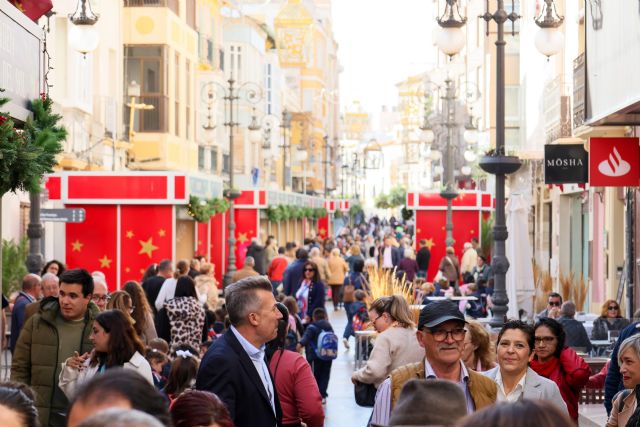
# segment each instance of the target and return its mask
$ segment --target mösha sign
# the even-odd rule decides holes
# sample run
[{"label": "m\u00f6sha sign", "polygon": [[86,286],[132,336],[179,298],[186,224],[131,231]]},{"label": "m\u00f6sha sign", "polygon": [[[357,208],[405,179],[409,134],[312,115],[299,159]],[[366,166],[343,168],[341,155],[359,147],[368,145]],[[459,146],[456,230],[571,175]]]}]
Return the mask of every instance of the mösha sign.
[{"label": "m\u00f6sha sign", "polygon": [[545,146],[545,156],[544,160],[545,172],[545,184],[561,184],[576,183],[580,184],[588,182],[588,153],[584,148],[583,144],[549,144]]}]

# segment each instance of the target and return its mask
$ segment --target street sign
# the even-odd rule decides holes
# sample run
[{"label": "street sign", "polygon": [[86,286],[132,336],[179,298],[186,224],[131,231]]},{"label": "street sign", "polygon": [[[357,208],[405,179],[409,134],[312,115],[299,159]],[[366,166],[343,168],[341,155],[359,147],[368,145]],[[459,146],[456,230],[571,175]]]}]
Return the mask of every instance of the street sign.
[{"label": "street sign", "polygon": [[40,218],[41,222],[51,222],[80,223],[85,221],[86,215],[85,209],[81,208],[73,208],[69,209],[41,209]]}]

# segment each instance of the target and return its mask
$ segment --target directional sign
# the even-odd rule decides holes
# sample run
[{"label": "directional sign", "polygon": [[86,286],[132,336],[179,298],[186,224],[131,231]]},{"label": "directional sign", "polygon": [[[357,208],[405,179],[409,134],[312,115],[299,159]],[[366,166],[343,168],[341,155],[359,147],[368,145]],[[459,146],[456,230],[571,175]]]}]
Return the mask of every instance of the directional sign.
[{"label": "directional sign", "polygon": [[85,209],[81,208],[73,208],[71,209],[41,209],[40,218],[41,221],[54,222],[76,223],[80,223],[85,221],[86,215]]}]

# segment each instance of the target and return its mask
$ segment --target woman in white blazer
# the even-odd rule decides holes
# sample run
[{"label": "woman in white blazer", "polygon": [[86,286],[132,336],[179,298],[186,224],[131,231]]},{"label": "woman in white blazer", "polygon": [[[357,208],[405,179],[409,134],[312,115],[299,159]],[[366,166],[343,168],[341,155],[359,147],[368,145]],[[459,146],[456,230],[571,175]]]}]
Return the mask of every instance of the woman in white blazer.
[{"label": "woman in white blazer", "polygon": [[122,367],[136,371],[153,385],[153,380],[151,367],[143,355],[144,347],[131,322],[120,310],[107,310],[96,316],[92,328],[90,339],[94,345],[92,352],[81,355],[76,354],[65,361],[59,376],[59,386],[68,398],[72,397],[77,387],[94,376],[102,373],[106,370],[115,367]]},{"label": "woman in white blazer", "polygon": [[535,338],[533,327],[519,320],[512,320],[505,323],[498,336],[497,345],[497,358],[498,366],[482,374],[496,381],[498,391],[497,401],[517,402],[523,399],[540,400],[545,400],[555,405],[563,412],[568,414],[568,411],[557,385],[552,381],[539,375],[528,366],[534,352]]}]

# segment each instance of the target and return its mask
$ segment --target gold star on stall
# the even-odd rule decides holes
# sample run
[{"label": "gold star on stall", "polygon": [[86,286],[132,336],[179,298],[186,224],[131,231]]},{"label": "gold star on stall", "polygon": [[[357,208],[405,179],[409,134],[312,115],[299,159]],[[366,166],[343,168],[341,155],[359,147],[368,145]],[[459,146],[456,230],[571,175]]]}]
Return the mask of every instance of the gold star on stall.
[{"label": "gold star on stall", "polygon": [[152,237],[151,237],[146,241],[139,240],[141,247],[139,254],[146,254],[151,259],[153,255],[153,251],[157,250],[159,248],[153,244]]},{"label": "gold star on stall", "polygon": [[82,252],[81,251],[84,244],[82,243],[78,240],[77,240],[73,242],[72,243],[72,251]]},{"label": "gold star on stall", "polygon": [[247,242],[249,240],[247,236],[247,233],[239,233],[237,239],[239,243],[243,244]]},{"label": "gold star on stall", "polygon": [[164,237],[166,235],[166,231],[164,229],[160,229],[158,232],[158,234],[160,237]]},{"label": "gold star on stall", "polygon": [[126,273],[128,273],[132,270],[128,267],[126,267],[125,270]]},{"label": "gold star on stall", "polygon": [[110,263],[111,265],[112,260],[110,259],[105,255],[100,259],[99,260],[100,264],[100,268],[110,268]]},{"label": "gold star on stall", "polygon": [[434,243],[432,238],[428,238],[430,239],[426,239],[425,247],[426,246],[430,251],[434,245],[435,247],[435,243]]},{"label": "gold star on stall", "polygon": [[136,235],[133,233],[134,232],[130,230],[126,232],[126,237],[129,239],[133,238]]}]

